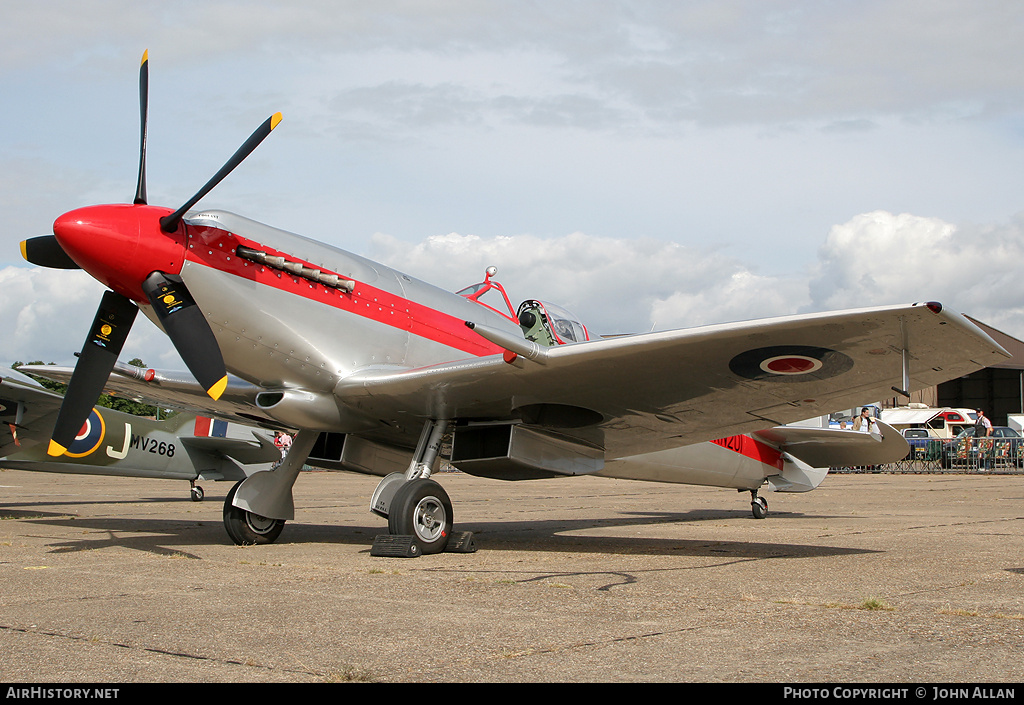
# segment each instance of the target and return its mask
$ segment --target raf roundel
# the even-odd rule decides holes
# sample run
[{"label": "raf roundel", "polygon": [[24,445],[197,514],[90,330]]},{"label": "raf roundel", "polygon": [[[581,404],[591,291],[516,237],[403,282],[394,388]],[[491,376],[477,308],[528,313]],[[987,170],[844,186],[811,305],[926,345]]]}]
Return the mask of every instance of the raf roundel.
[{"label": "raf roundel", "polygon": [[730,370],[737,375],[748,379],[783,382],[793,382],[808,381],[808,377],[816,379],[823,379],[836,376],[853,368],[853,360],[843,353],[834,350],[812,346],[771,346],[747,351],[736,356],[729,363]]},{"label": "raf roundel", "polygon": [[102,417],[94,407],[88,418],[67,450],[66,455],[70,457],[83,457],[92,453],[100,447],[105,434],[105,423]]}]

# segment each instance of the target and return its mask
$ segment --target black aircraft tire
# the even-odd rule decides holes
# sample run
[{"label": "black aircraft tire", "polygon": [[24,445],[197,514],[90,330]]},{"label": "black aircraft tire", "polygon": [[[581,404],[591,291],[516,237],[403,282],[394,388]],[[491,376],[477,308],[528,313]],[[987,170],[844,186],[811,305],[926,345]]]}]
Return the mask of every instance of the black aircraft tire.
[{"label": "black aircraft tire", "polygon": [[764,519],[768,513],[768,506],[766,500],[760,497],[751,502],[752,512],[755,519]]},{"label": "black aircraft tire", "polygon": [[241,480],[232,487],[225,499],[223,513],[223,520],[226,531],[233,542],[237,545],[259,545],[273,543],[280,536],[285,524],[285,520],[277,520],[266,518],[235,506],[231,502],[241,482]]},{"label": "black aircraft tire", "polygon": [[404,483],[396,492],[392,500],[388,518],[389,533],[393,535],[412,535],[423,554],[436,554],[444,551],[451,535],[453,524],[453,511],[450,499],[439,483],[428,479],[420,479]]}]

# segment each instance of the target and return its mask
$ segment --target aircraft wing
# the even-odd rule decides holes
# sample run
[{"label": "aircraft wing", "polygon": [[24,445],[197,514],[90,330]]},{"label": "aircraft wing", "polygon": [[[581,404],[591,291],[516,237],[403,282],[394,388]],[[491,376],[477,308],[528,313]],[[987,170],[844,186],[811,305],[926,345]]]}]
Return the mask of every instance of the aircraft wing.
[{"label": "aircraft wing", "polygon": [[47,442],[51,433],[62,401],[62,397],[47,390],[33,380],[12,370],[4,368],[0,370],[0,450],[0,457]]},{"label": "aircraft wing", "polygon": [[[231,375],[228,384],[220,399],[214,401],[190,373],[174,371],[161,371],[134,367],[118,362],[103,389],[106,393],[127,399],[205,416],[211,416],[248,425],[255,425],[273,429],[285,429],[281,424],[262,412],[255,404],[255,396],[263,389]],[[49,365],[24,365],[18,368],[28,373],[66,384],[70,381],[75,367]]]},{"label": "aircraft wing", "polygon": [[1010,355],[968,319],[936,304],[917,304],[775,318],[615,338],[545,349],[543,362],[520,358],[509,364],[499,354],[410,371],[368,370],[347,377],[334,391],[342,401],[366,416],[414,426],[414,418],[504,419],[518,418],[604,449],[608,458],[621,457],[783,425],[892,396],[902,384],[905,348],[911,390],[932,386],[1005,360]]}]

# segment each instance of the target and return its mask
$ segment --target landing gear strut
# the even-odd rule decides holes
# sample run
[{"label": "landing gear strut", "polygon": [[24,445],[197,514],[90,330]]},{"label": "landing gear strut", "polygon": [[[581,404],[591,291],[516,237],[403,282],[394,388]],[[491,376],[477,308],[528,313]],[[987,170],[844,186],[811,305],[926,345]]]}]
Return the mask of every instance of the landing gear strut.
[{"label": "landing gear strut", "polygon": [[274,470],[256,472],[234,486],[225,498],[223,516],[225,528],[232,541],[239,545],[268,544],[276,540],[282,531],[286,521],[294,518],[294,505],[292,495],[292,487],[319,434],[319,430],[299,430],[286,456]]},{"label": "landing gear strut", "polygon": [[754,518],[759,519],[764,519],[768,513],[768,503],[763,497],[759,496],[757,490],[751,490],[751,507]]}]

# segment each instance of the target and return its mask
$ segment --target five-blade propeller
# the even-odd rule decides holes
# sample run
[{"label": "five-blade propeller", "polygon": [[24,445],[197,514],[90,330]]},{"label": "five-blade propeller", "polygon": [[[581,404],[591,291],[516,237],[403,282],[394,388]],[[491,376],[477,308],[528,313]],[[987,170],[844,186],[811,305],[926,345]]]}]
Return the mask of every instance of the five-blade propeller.
[{"label": "five-blade propeller", "polygon": [[[80,355],[57,419],[48,452],[56,457],[65,453],[82,429],[116,362],[138,311],[133,299],[143,301],[138,292],[142,293],[189,370],[212,398],[218,399],[227,385],[226,367],[216,338],[208,322],[181,277],[176,275],[181,266],[164,272],[168,265],[155,261],[148,274],[123,275],[126,270],[117,272],[118,276],[98,277],[96,270],[105,267],[108,276],[112,265],[96,266],[96,244],[92,240],[104,238],[105,232],[95,233],[95,224],[75,221],[67,214],[55,224],[55,234],[26,240],[21,245],[24,259],[41,266],[66,269],[85,268],[115,290],[104,293],[91,330]],[[146,155],[148,112],[148,55],[146,51],[140,67],[140,158],[136,193],[132,204],[139,209],[127,231],[142,245],[145,238],[185,238],[179,231],[184,215],[248,156],[281,121],[280,112],[268,118],[246,141],[203,188],[173,213],[148,207],[146,187]],[[114,253],[101,248],[98,259],[105,260]],[[126,234],[111,231],[111,241]],[[80,238],[72,244],[71,237]]]}]

